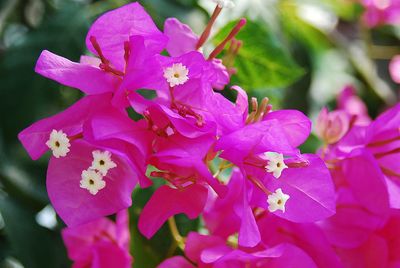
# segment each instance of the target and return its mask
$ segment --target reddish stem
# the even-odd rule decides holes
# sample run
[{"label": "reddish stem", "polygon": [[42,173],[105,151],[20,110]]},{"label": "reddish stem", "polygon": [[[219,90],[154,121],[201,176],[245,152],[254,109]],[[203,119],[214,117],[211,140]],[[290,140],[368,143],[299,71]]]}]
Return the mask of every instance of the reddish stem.
[{"label": "reddish stem", "polygon": [[207,25],[199,39],[196,46],[196,50],[198,50],[207,40],[211,32],[212,27],[220,13],[222,9],[217,5],[213,12],[212,16],[211,16],[210,20]]},{"label": "reddish stem", "polygon": [[246,23],[246,19],[244,18],[242,18],[232,30],[229,34],[214,50],[210,55],[208,59],[210,60],[214,58],[223,50],[227,43],[231,41],[238,33]]}]

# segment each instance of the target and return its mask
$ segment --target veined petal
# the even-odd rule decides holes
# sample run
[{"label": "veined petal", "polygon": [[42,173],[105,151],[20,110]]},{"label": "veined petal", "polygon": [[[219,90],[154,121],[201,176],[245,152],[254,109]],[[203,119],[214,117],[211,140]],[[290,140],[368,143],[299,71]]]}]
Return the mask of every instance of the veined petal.
[{"label": "veined petal", "polygon": [[311,129],[311,123],[310,119],[302,113],[296,110],[280,110],[278,111],[274,111],[267,114],[262,120],[269,120],[274,119],[278,120],[280,125],[285,133],[288,139],[291,146],[296,147],[302,144],[308,137],[310,133]]},{"label": "veined petal", "polygon": [[123,70],[125,64],[124,59],[124,42],[129,41],[129,36],[138,35],[144,37],[146,46],[147,47],[157,53],[163,49],[167,41],[167,37],[161,33],[149,15],[139,3],[135,2],[135,3],[128,4],[114,10],[108,12],[99,17],[92,25],[86,37],[86,45],[91,52],[97,55],[97,53],[90,41],[90,37],[95,37],[102,50],[103,55],[119,70]]},{"label": "veined petal", "polygon": [[89,64],[73,62],[67,59],[52,53],[46,50],[44,50],[41,54],[36,64],[35,71],[43,76],[56,81],[64,85],[78,89],[87,94],[98,94],[115,91],[120,81],[117,77],[109,73],[105,72],[99,68]]},{"label": "veined petal", "polygon": [[137,176],[123,155],[113,152],[113,160],[117,166],[109,171],[102,179],[106,182],[106,186],[95,195],[91,194],[87,189],[80,188],[81,172],[91,166],[92,158],[92,152],[98,148],[82,140],[76,140],[71,145],[71,151],[65,158],[51,158],[49,164],[47,175],[47,188],[50,200],[53,206],[58,214],[68,226],[76,226],[104,216],[110,215],[128,207],[131,205],[131,194],[137,182]]},{"label": "veined petal", "polygon": [[41,120],[33,124],[19,133],[18,137],[32,159],[36,160],[49,149],[46,144],[52,130],[61,130],[69,136],[73,136],[81,133],[83,129],[83,125],[86,121],[96,110],[100,110],[109,105],[111,97],[111,94],[102,94],[100,95],[86,96],[64,111],[50,117]]},{"label": "veined petal", "polygon": [[309,161],[308,167],[294,168],[287,168],[278,181],[267,179],[266,182],[267,188],[272,191],[281,187],[283,192],[289,195],[290,197],[285,206],[285,212],[279,211],[274,212],[274,214],[285,219],[296,222],[314,222],[332,216],[335,212],[335,197],[334,186],[329,171],[322,160],[318,157],[314,155],[302,155],[303,158]]},{"label": "veined petal", "polygon": [[196,36],[188,25],[181,23],[178,19],[174,18],[168,18],[164,24],[164,33],[169,39],[166,48],[168,52],[172,57],[176,57],[186,53],[192,51],[196,50],[196,45],[198,41],[198,36]]},{"label": "veined petal", "polygon": [[152,237],[167,219],[172,216],[183,212],[189,219],[195,219],[203,210],[207,197],[208,190],[203,186],[196,184],[195,185],[189,186],[181,190],[179,189],[174,189],[168,186],[162,186],[155,191],[150,199],[143,209],[140,216],[138,226],[142,234],[148,238]]}]

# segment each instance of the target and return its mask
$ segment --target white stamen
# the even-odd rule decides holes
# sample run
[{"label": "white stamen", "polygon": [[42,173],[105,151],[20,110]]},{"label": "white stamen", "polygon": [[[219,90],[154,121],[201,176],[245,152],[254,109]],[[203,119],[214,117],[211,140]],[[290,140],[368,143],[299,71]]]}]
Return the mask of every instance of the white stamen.
[{"label": "white stamen", "polygon": [[57,158],[61,157],[65,157],[70,150],[69,149],[70,145],[70,141],[65,133],[61,130],[57,131],[54,128],[50,134],[49,139],[46,143],[47,146],[52,150],[53,156]]},{"label": "white stamen", "polygon": [[164,69],[164,76],[171,87],[173,87],[177,85],[182,85],[187,82],[189,78],[188,75],[189,71],[186,66],[185,66],[181,63],[176,63],[169,67]]},{"label": "white stamen", "polygon": [[235,6],[234,2],[230,0],[214,0],[212,1],[218,5],[218,7],[223,8],[234,8]]},{"label": "white stamen", "polygon": [[84,189],[87,189],[92,195],[96,195],[101,189],[105,188],[106,184],[106,183],[103,179],[102,175],[100,173],[90,169],[86,170],[83,170],[81,176],[80,187]]},{"label": "white stamen", "polygon": [[281,188],[279,188],[275,191],[276,192],[269,195],[267,200],[268,204],[269,204],[268,209],[270,212],[275,212],[276,210],[280,210],[284,212],[285,212],[285,205],[287,201],[290,197],[289,195],[283,193]]},{"label": "white stamen", "polygon": [[267,152],[263,154],[268,162],[268,163],[265,167],[266,171],[270,173],[272,173],[275,178],[279,178],[281,175],[282,171],[289,167],[284,163],[284,159],[282,154],[274,152]]},{"label": "white stamen", "polygon": [[108,151],[99,151],[97,150],[92,152],[93,157],[93,161],[91,166],[90,169],[96,170],[100,172],[103,176],[106,176],[108,171],[109,170],[116,167],[117,166],[115,162],[113,162],[111,158],[112,154]]}]

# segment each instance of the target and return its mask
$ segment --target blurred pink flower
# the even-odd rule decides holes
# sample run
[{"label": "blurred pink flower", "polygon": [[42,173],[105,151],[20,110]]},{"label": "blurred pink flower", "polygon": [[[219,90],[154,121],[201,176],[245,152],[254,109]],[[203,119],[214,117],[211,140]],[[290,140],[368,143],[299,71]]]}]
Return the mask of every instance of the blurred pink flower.
[{"label": "blurred pink flower", "polygon": [[113,267],[124,268],[128,268],[132,267],[133,259],[129,252],[130,246],[129,219],[128,212],[125,210],[118,213],[116,217],[116,222],[113,222],[107,218],[101,218],[83,225],[76,227],[71,227],[65,228],[62,232],[62,236],[67,249],[69,258],[74,261],[72,268],[79,268],[87,267],[94,268],[108,268]]},{"label": "blurred pink flower", "polygon": [[390,74],[393,80],[394,81],[399,84],[400,84],[400,55],[396,55],[398,56],[393,57],[390,63],[389,68]]},{"label": "blurred pink flower", "polygon": [[374,27],[385,24],[400,24],[400,2],[397,0],[362,0],[362,5],[365,7],[364,20],[369,27]]}]

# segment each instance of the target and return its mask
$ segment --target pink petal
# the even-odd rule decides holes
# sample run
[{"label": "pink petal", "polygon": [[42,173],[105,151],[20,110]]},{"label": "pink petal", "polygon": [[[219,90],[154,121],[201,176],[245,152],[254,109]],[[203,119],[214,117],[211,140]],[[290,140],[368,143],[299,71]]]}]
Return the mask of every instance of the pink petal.
[{"label": "pink petal", "polygon": [[181,190],[171,188],[167,186],[162,186],[156,190],[142,211],[139,220],[138,227],[142,234],[148,238],[152,237],[156,231],[160,228],[167,219],[172,216],[183,212],[189,219],[195,219],[203,210],[207,197],[208,190],[203,186],[196,184],[195,185],[189,186]]},{"label": "pink petal", "polygon": [[33,160],[36,160],[49,149],[46,144],[53,129],[57,130],[61,130],[69,136],[73,136],[82,133],[83,129],[83,125],[86,121],[95,111],[103,109],[109,105],[111,95],[107,94],[100,95],[96,95],[84,97],[64,111],[51,117],[43,119],[33,124],[19,133],[18,137],[21,142]]},{"label": "pink petal", "polygon": [[102,242],[96,244],[93,250],[93,258],[91,266],[93,268],[108,268],[112,267],[125,268],[131,268],[133,260],[127,251],[122,249],[113,243],[109,242]]},{"label": "pink petal", "polygon": [[60,158],[51,158],[49,164],[47,175],[47,188],[50,200],[53,206],[58,214],[68,226],[76,226],[104,216],[110,215],[128,207],[131,205],[131,194],[137,182],[137,176],[129,165],[124,156],[112,150],[112,159],[118,166],[110,170],[103,179],[106,181],[106,187],[101,190],[95,195],[90,194],[88,190],[80,188],[81,173],[90,167],[93,159],[92,150],[102,150],[82,140],[77,140],[71,143],[70,151],[66,157]]},{"label": "pink petal", "polygon": [[391,61],[389,67],[390,74],[392,78],[395,82],[400,84],[400,55],[396,55]]},{"label": "pink petal", "polygon": [[343,171],[347,179],[347,181],[355,196],[368,210],[380,214],[388,213],[389,207],[388,192],[384,177],[378,165],[371,154],[367,150],[360,149],[354,150],[348,158],[343,161]]},{"label": "pink petal", "polygon": [[194,232],[190,232],[187,237],[186,241],[185,250],[185,255],[192,261],[196,263],[200,263],[201,261],[201,257],[202,251],[208,248],[217,247],[215,246],[225,245],[226,241],[218,236],[202,235],[198,233]]},{"label": "pink petal", "polygon": [[174,257],[164,260],[162,263],[157,266],[157,268],[194,268],[196,267],[183,257],[181,256],[174,256]]},{"label": "pink petal", "polygon": [[108,12],[99,17],[92,25],[86,37],[86,45],[91,52],[97,55],[97,53],[90,41],[91,36],[95,37],[102,50],[102,52],[107,59],[119,70],[123,70],[125,64],[124,59],[124,42],[129,41],[129,36],[138,35],[144,37],[146,46],[155,52],[160,52],[164,47],[167,39],[158,29],[151,18],[140,4],[136,2],[129,4]]},{"label": "pink petal", "polygon": [[196,50],[196,45],[198,41],[198,36],[196,36],[188,25],[181,23],[178,19],[174,18],[168,18],[164,24],[164,33],[169,39],[166,48],[169,54],[173,57],[180,56],[188,52]]},{"label": "pink petal", "polygon": [[302,113],[298,111],[294,110],[280,110],[278,111],[274,111],[269,113],[265,116],[263,120],[269,120],[274,119],[278,120],[292,147],[296,147],[302,144],[308,137],[310,133],[311,129],[311,121]]},{"label": "pink petal", "polygon": [[115,91],[120,82],[116,76],[105,72],[99,68],[85,63],[76,63],[45,50],[41,54],[36,64],[35,71],[43,76],[56,81],[64,85],[78,89],[87,94],[98,94]]},{"label": "pink petal", "polygon": [[332,216],[335,212],[335,197],[334,186],[329,171],[322,160],[318,156],[306,154],[301,156],[305,159],[309,161],[309,166],[300,168],[287,168],[278,180],[274,179],[267,179],[266,184],[268,189],[273,192],[278,188],[282,188],[282,191],[291,197],[286,203],[286,212],[278,210],[274,214],[285,219],[296,222],[314,222]]},{"label": "pink petal", "polygon": [[387,219],[387,216],[377,213],[372,212],[365,208],[354,196],[350,189],[346,188],[341,188],[338,190],[337,205],[337,213],[330,218],[318,223],[324,232],[326,236],[332,245],[343,248],[356,248],[366,241],[371,234],[382,227]]}]

